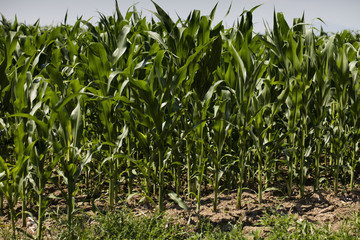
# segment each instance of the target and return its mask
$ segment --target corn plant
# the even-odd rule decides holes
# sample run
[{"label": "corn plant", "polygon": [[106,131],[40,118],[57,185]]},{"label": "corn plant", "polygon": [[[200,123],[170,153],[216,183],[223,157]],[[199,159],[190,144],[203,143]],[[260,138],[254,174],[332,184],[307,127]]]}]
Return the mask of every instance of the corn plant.
[{"label": "corn plant", "polygon": [[109,209],[114,209],[121,196],[129,199],[138,194],[142,196],[141,200],[158,206],[160,212],[164,211],[167,198],[188,209],[181,199],[187,197],[196,198],[196,213],[201,210],[201,200],[207,190],[214,191],[213,210],[217,211],[219,194],[223,191],[237,191],[236,208],[243,207],[242,193],[247,190],[256,191],[260,203],[264,191],[280,191],[292,196],[298,189],[300,198],[305,195],[309,180],[314,179],[313,188],[316,192],[328,181],[337,193],[345,185],[355,188],[359,166],[359,35],[348,31],[334,34],[325,33],[306,23],[304,16],[294,19],[292,26],[286,21],[283,13],[274,13],[274,25],[266,28],[265,34],[253,33],[253,17],[258,6],[243,12],[233,26],[226,29],[222,22],[213,23],[217,4],[208,15],[202,15],[199,10],[194,10],[184,19],[173,19],[156,3],[152,19],[146,19],[133,6],[123,15],[116,1],[114,14],[108,17],[100,13],[96,25],[80,18],[72,25],[67,24],[67,15],[60,26],[40,27],[39,21],[32,25],[8,22],[3,16],[0,26],[0,212],[7,202],[15,236],[17,217],[13,209],[18,202],[22,204],[22,222],[26,216],[26,207],[36,205],[38,209],[38,240],[43,237],[43,225],[48,207],[48,197],[45,193],[50,187],[62,191],[67,207],[67,221],[71,237],[77,196],[82,192],[88,194],[96,212],[95,199],[102,196],[102,189],[107,187]]},{"label": "corn plant", "polygon": [[213,125],[213,136],[214,144],[216,147],[216,155],[213,160],[214,176],[214,185],[213,183],[214,190],[214,194],[213,211],[217,211],[217,202],[219,187],[219,183],[223,173],[220,168],[221,168],[221,164],[222,160],[226,155],[222,155],[223,149],[227,135],[228,135],[230,126],[229,122],[230,118],[230,107],[229,109],[230,103],[228,102],[230,99],[230,91],[226,90],[222,90],[221,93],[222,97],[219,97],[219,103],[214,106],[214,115],[215,119]]}]

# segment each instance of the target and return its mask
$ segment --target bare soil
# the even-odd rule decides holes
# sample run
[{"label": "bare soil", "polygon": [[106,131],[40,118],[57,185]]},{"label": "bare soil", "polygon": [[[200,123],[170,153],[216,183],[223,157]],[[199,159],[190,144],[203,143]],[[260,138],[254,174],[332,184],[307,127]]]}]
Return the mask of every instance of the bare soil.
[{"label": "bare soil", "polygon": [[[273,191],[263,193],[263,203],[258,203],[256,193],[248,192],[243,192],[242,203],[242,207],[236,210],[236,193],[223,193],[219,195],[218,202],[218,209],[215,213],[213,210],[213,194],[209,194],[201,199],[201,208],[199,214],[196,213],[196,199],[185,199],[184,201],[189,208],[189,212],[179,207],[176,203],[169,199],[166,200],[166,216],[170,218],[175,222],[183,225],[194,224],[201,219],[205,219],[225,230],[230,230],[234,224],[241,223],[243,227],[243,234],[249,234],[257,230],[264,235],[270,230],[267,227],[259,226],[262,217],[266,214],[270,214],[277,213],[281,215],[291,214],[299,221],[307,220],[307,221],[321,225],[326,225],[331,222],[331,229],[337,231],[343,226],[344,220],[352,217],[355,213],[360,211],[360,189],[355,189],[351,191],[344,190],[337,194],[329,190],[323,190],[313,193],[311,187],[306,187],[307,194],[301,199],[294,192],[294,197],[285,197],[277,192]],[[45,236],[50,237],[54,230],[52,225],[56,223],[56,217],[65,219],[66,213],[66,202],[62,200],[60,191],[55,191],[51,193],[56,197],[50,200],[48,211],[53,217],[47,219],[45,223]],[[107,207],[106,197],[96,199],[93,206],[90,200],[84,195],[80,195],[76,197],[77,209],[91,217],[95,210],[106,211]],[[147,215],[157,212],[155,207],[148,203],[139,203],[140,196],[136,196],[127,201],[125,200],[119,202],[115,209],[120,209],[124,207],[131,208],[136,216]],[[22,227],[20,217],[20,213],[18,216],[17,227],[25,231],[30,235],[36,235],[37,230],[36,228],[37,206],[30,206],[29,211],[33,216],[27,216],[27,227]],[[4,211],[0,218],[0,228],[6,229],[10,229],[11,225],[10,216],[6,201],[4,201]],[[16,209],[17,213],[21,212],[21,204],[18,204]],[[100,196],[106,196],[105,192]],[[88,223],[93,224],[93,220]]]},{"label": "bare soil", "polygon": [[[344,220],[353,216],[355,212],[360,212],[360,190],[354,190],[344,193],[335,194],[330,191],[321,190],[315,193],[310,193],[301,199],[298,197],[284,197],[272,192],[263,193],[263,202],[259,205],[256,193],[245,192],[243,193],[241,209],[236,209],[236,193],[226,194],[222,194],[219,198],[218,211],[213,213],[213,203],[212,205],[213,194],[202,199],[203,203],[200,211],[199,216],[195,215],[196,206],[195,202],[187,200],[185,202],[190,207],[190,221],[196,222],[198,217],[209,219],[213,223],[221,226],[223,230],[230,230],[235,223],[241,223],[243,227],[243,234],[249,234],[255,231],[264,232],[268,231],[267,227],[259,226],[262,217],[276,213],[281,215],[292,214],[296,220],[301,221],[306,220],[310,222],[324,226],[330,223],[332,231],[337,231],[342,227]],[[185,211],[173,204],[167,204],[168,214],[184,224],[189,216]]]}]

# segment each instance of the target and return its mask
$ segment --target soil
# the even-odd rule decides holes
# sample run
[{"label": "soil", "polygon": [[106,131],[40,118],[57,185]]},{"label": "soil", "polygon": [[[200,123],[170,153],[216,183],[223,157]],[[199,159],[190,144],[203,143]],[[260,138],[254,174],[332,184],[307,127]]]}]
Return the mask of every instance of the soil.
[{"label": "soil", "polygon": [[[331,223],[331,229],[337,231],[342,227],[344,220],[352,217],[355,213],[360,211],[360,189],[355,189],[351,191],[343,191],[337,194],[331,191],[324,190],[320,190],[314,193],[311,187],[306,187],[306,194],[301,200],[295,192],[294,197],[285,197],[281,194],[275,191],[271,191],[263,193],[263,201],[259,205],[256,193],[250,192],[244,192],[242,199],[242,207],[236,210],[236,193],[223,193],[219,195],[218,202],[218,210],[213,213],[213,194],[209,194],[201,199],[201,208],[199,214],[196,213],[196,199],[186,199],[184,201],[188,207],[188,212],[181,208],[176,203],[169,199],[165,201],[166,216],[170,218],[175,222],[183,225],[196,223],[201,219],[206,219],[215,225],[219,226],[224,230],[230,230],[236,222],[242,224],[244,234],[250,234],[256,230],[264,237],[269,230],[267,227],[259,226],[261,219],[266,214],[272,214],[276,213],[281,215],[292,214],[297,221],[301,221],[306,220],[313,223],[324,225]],[[125,206],[133,210],[137,216],[153,214],[156,210],[151,204],[139,203],[140,196],[135,196],[129,200],[119,203],[115,208],[120,209]],[[66,203],[60,199],[61,195],[61,191],[55,191],[51,194],[56,197],[51,200],[49,204],[48,212],[56,216],[65,218],[66,212]],[[93,215],[94,206],[92,206],[91,201],[84,195],[76,196],[77,208],[91,216]],[[29,210],[33,213],[33,217],[27,217],[27,227],[23,228],[30,235],[36,235],[36,205]],[[4,214],[0,216],[0,226],[5,226],[10,229],[11,223],[6,201],[4,203]],[[105,197],[94,200],[96,208],[103,211],[107,210],[107,203]],[[48,230],[46,235],[51,234],[51,228],[57,219],[53,217],[46,221],[45,226]],[[18,204],[16,211],[19,213],[22,205]],[[19,214],[17,224],[20,228],[21,223]],[[102,196],[106,195],[105,191]]]},{"label": "soil", "polygon": [[[268,228],[259,225],[261,218],[267,214],[271,215],[275,213],[282,215],[292,214],[297,221],[301,221],[306,220],[310,222],[324,226],[330,223],[332,231],[338,231],[342,226],[345,219],[353,217],[354,213],[360,211],[360,190],[353,190],[346,193],[336,194],[330,191],[321,190],[317,192],[305,195],[301,200],[299,197],[282,197],[273,192],[268,192],[263,194],[263,202],[259,204],[255,193],[244,192],[242,199],[242,209],[236,209],[236,193],[226,194],[222,194],[219,198],[218,211],[213,213],[212,194],[204,198],[199,214],[201,218],[209,219],[213,223],[221,226],[223,230],[230,230],[235,223],[241,223],[243,227],[243,232],[245,235],[257,231],[266,235]],[[190,208],[190,216],[181,209],[173,204],[168,205],[168,213],[170,217],[183,216],[182,218],[178,218],[184,225],[186,220],[190,217],[190,221],[196,221],[197,217],[195,213],[196,207],[195,202],[187,200],[186,203]]]},{"label": "soil", "polygon": [[354,190],[337,194],[337,195],[330,191],[320,190],[318,192],[305,195],[301,200],[299,197],[286,197],[280,196],[275,192],[267,192],[263,194],[263,202],[259,205],[256,193],[245,192],[243,193],[241,209],[236,209],[236,193],[224,194],[220,195],[217,212],[213,212],[213,193],[203,198],[199,216],[195,215],[196,207],[196,201],[184,200],[189,208],[190,214],[185,211],[172,202],[167,205],[167,214],[183,224],[187,222],[196,222],[198,217],[210,220],[212,224],[220,225],[223,230],[230,230],[235,223],[241,223],[243,227],[243,233],[248,234],[257,231],[266,235],[268,228],[259,225],[262,217],[276,213],[281,215],[292,214],[296,220],[301,221],[306,220],[310,222],[324,226],[331,222],[331,229],[335,231],[339,230],[343,225],[343,221],[354,216],[355,212],[360,212],[360,190]]}]

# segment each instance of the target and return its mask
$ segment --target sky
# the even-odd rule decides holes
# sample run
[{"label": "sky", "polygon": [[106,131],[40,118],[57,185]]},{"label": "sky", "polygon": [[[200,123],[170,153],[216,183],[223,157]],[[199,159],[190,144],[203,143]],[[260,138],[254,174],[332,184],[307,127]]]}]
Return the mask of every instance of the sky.
[{"label": "sky", "polygon": [[[231,27],[244,10],[249,10],[258,5],[263,4],[255,10],[253,19],[255,32],[264,32],[265,27],[265,23],[272,27],[274,9],[277,12],[283,12],[288,24],[292,25],[293,18],[301,17],[304,12],[305,20],[308,24],[312,23],[316,27],[323,26],[324,30],[330,32],[337,32],[346,29],[355,31],[360,30],[360,0],[280,0],[154,0],[159,5],[171,16],[173,20],[177,20],[177,15],[185,19],[192,10],[196,9],[200,10],[202,15],[208,15],[211,11],[217,2],[219,2],[215,17],[215,24],[223,20],[226,27]],[[34,24],[38,18],[41,25],[56,25],[63,22],[67,10],[68,16],[67,23],[72,24],[81,16],[86,20],[91,19],[95,24],[99,19],[98,11],[107,16],[112,15],[115,10],[115,0],[10,0],[0,0],[0,12],[9,20],[13,21],[16,15],[19,22],[30,24]],[[150,20],[152,16],[155,18],[150,11],[155,11],[155,7],[150,0],[118,0],[119,7],[123,16],[134,3],[138,11],[139,11]],[[233,5],[228,16],[224,18],[228,9],[231,3]],[[324,24],[316,18],[321,18]]]}]

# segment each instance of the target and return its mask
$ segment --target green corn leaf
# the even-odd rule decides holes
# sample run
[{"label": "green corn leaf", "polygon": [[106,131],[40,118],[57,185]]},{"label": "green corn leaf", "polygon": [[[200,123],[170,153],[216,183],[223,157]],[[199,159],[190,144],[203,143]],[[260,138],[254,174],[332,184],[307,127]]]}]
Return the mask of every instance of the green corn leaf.
[{"label": "green corn leaf", "polygon": [[0,174],[0,182],[4,182],[6,180],[7,176],[6,171],[2,171]]},{"label": "green corn leaf", "polygon": [[151,2],[154,4],[157,11],[157,13],[154,13],[160,20],[163,24],[165,28],[165,30],[169,33],[171,32],[174,26],[174,24],[173,22],[166,12],[158,5],[153,1]]},{"label": "green corn leaf", "polygon": [[200,25],[197,37],[198,37],[199,44],[202,45],[206,44],[210,39],[210,19],[208,17],[204,16],[202,16],[200,21]]},{"label": "green corn leaf", "polygon": [[168,49],[168,47],[165,43],[163,39],[160,35],[159,33],[151,31],[146,32],[148,33],[150,37],[157,41],[160,45],[162,45],[164,49]]},{"label": "green corn leaf", "polygon": [[124,25],[119,35],[118,39],[117,47],[113,53],[112,56],[112,65],[115,65],[123,54],[124,54],[127,48],[127,36],[129,33],[131,29],[131,26],[129,25]]},{"label": "green corn leaf", "polygon": [[245,67],[244,63],[241,58],[240,56],[232,44],[230,42],[230,51],[233,57],[241,72],[240,71],[242,79],[246,79],[247,77],[247,71]]},{"label": "green corn leaf", "polygon": [[[217,2],[212,10],[210,14],[210,18],[212,22],[213,21],[215,14],[218,4],[218,2]],[[229,10],[231,6],[232,5],[230,5]]]},{"label": "green corn leaf", "polygon": [[80,103],[79,101],[77,105],[75,108],[71,113],[70,117],[71,123],[71,127],[73,139],[73,146],[79,148],[81,147],[80,142],[82,138],[83,130],[83,122],[82,115],[83,117],[81,110]]},{"label": "green corn leaf", "polygon": [[[218,80],[220,81],[215,82],[209,89],[205,95],[203,100],[202,103],[203,106],[208,106],[209,102],[209,101],[212,97],[214,93],[214,92],[219,85],[224,81],[222,80]],[[205,109],[207,109],[206,107]]]},{"label": "green corn leaf", "polygon": [[172,192],[168,193],[168,196],[174,201],[182,208],[188,212],[189,214],[189,209],[187,205],[185,203],[176,193]]},{"label": "green corn leaf", "polygon": [[9,116],[10,117],[21,117],[29,119],[35,121],[44,132],[44,133],[48,132],[48,125],[42,121],[38,119],[34,116],[26,113],[16,113]]},{"label": "green corn leaf", "polygon": [[4,177],[9,178],[10,174],[10,169],[9,171],[8,165],[0,155],[0,169],[2,170],[1,173],[2,177]]}]

